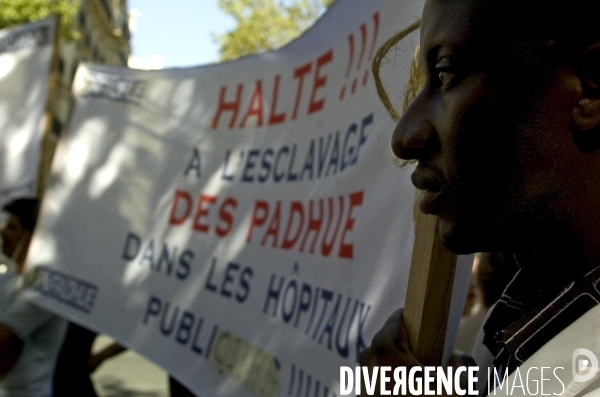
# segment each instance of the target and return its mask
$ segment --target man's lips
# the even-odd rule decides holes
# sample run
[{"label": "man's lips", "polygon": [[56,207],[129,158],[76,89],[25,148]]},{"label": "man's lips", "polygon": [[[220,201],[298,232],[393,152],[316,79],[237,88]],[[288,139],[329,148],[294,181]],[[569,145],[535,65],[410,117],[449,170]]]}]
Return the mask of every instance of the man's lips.
[{"label": "man's lips", "polygon": [[439,193],[441,191],[442,185],[441,179],[435,171],[430,168],[425,169],[421,169],[417,168],[411,176],[411,180],[413,184],[417,189],[422,190]]},{"label": "man's lips", "polygon": [[416,188],[424,191],[419,204],[420,210],[426,214],[434,214],[439,212],[439,206],[441,202],[440,197],[443,185],[441,175],[430,167],[418,167],[411,176],[411,181]]}]

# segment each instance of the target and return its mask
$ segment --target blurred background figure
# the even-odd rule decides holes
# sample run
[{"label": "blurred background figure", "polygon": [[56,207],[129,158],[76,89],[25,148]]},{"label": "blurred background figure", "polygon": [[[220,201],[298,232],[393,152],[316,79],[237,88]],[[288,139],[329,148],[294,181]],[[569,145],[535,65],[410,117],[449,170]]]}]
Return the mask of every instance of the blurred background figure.
[{"label": "blurred background figure", "polygon": [[30,303],[23,294],[23,271],[28,249],[36,222],[39,200],[22,198],[7,203],[2,209],[8,214],[8,218],[0,234],[2,238],[2,249],[6,257],[10,258],[11,263],[0,268],[1,289],[0,296],[0,395],[13,396],[50,396],[52,391],[52,377],[56,360],[65,332],[67,324],[65,320]]},{"label": "blurred background figure", "polygon": [[455,344],[453,350],[459,350],[467,354],[471,354],[477,336],[487,312],[482,306],[483,299],[478,280],[479,274],[479,268],[482,257],[487,254],[480,253],[476,253],[473,263],[469,286]]},{"label": "blurred background figure", "polygon": [[169,376],[169,381],[170,397],[199,397],[184,386],[171,376]]},{"label": "blurred background figure", "polygon": [[92,347],[98,334],[93,331],[74,323],[69,323],[69,325],[66,336],[61,348],[54,375],[53,388],[53,397],[60,397],[74,396],[83,397],[97,397],[90,375],[94,371],[106,360],[113,357],[126,350],[126,348],[116,343],[111,344],[95,354],[92,354]]},{"label": "blurred background figure", "polygon": [[[75,323],[69,323],[68,331],[62,346],[56,366],[53,385],[53,397],[68,397],[72,396],[83,397],[97,397],[98,395],[91,376],[102,364],[128,350],[127,348],[114,341],[103,346],[99,349],[92,349],[99,334]],[[172,377],[168,375],[168,392],[170,397],[195,397],[197,396]],[[157,390],[151,393],[140,390],[125,389],[123,390],[113,390],[114,394],[125,395],[134,395],[134,393],[162,396],[161,390]]]},{"label": "blurred background figure", "polygon": [[31,241],[32,233],[35,226],[39,200],[22,198],[12,201],[6,204],[3,209],[7,216],[3,228],[0,233],[2,240],[2,249],[4,256],[11,260],[12,264],[15,265],[18,273],[22,273],[29,245]]},{"label": "blurred background figure", "polygon": [[454,350],[458,350],[470,355],[474,353],[479,333],[490,309],[501,296],[505,288],[512,279],[518,270],[518,266],[512,255],[499,252],[493,253],[477,253],[474,260],[468,292],[463,313],[454,347]]},{"label": "blurred background figure", "polygon": [[89,370],[87,365],[93,343],[97,335],[96,333],[74,323],[69,323],[68,329],[63,343],[60,352],[56,365],[53,384],[53,397],[76,395],[82,397],[96,397],[97,395],[89,376],[91,371]]}]

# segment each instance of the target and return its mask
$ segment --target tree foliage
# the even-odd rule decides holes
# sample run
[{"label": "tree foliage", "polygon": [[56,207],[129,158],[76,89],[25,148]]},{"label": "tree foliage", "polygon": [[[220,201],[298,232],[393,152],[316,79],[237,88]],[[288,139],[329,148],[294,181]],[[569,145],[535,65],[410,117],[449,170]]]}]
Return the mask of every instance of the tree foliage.
[{"label": "tree foliage", "polygon": [[81,0],[0,0],[0,28],[3,28],[29,22],[40,20],[55,14],[61,15],[61,35],[64,39],[69,40],[78,38],[78,33],[76,30],[75,17],[79,8]]},{"label": "tree foliage", "polygon": [[334,0],[296,0],[275,2],[275,0],[218,0],[218,6],[226,14],[234,18],[237,26],[231,31],[215,37],[220,46],[220,56],[222,61],[235,59],[245,55],[276,49],[291,41],[305,31],[316,19]]}]

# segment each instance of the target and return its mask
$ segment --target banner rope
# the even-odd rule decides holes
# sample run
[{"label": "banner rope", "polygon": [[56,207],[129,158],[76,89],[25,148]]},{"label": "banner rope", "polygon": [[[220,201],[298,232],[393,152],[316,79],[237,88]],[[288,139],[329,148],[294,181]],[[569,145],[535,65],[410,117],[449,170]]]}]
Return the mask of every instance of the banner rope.
[{"label": "banner rope", "polygon": [[[392,103],[385,89],[380,76],[380,71],[381,63],[388,53],[390,49],[396,45],[401,40],[420,27],[421,20],[418,20],[403,30],[397,33],[385,42],[377,51],[372,62],[372,70],[378,95],[384,106],[389,113],[393,121],[397,123],[400,119],[400,115]],[[424,85],[425,77],[421,66],[419,54],[419,46],[417,46],[410,67],[409,80],[406,87],[405,92],[402,110],[404,112],[416,97]],[[405,161],[393,156],[394,162],[401,166],[411,163],[411,161]]]},{"label": "banner rope", "polygon": [[[414,232],[415,237],[403,317],[409,331],[410,343],[416,356],[431,363],[441,362],[443,355],[443,342],[446,336],[453,283],[456,266],[456,256],[444,248],[436,232],[438,223],[435,217],[421,213],[419,209],[420,197],[424,192],[415,188],[415,199],[413,205]],[[397,123],[400,119],[400,115],[390,100],[379,75],[381,63],[391,48],[412,32],[420,28],[420,19],[386,41],[378,50],[372,63],[372,69],[379,97],[393,120]],[[425,78],[419,55],[419,46],[417,46],[410,66],[409,77],[405,90],[402,111],[405,112],[424,86]],[[393,162],[400,167],[417,163],[417,160],[403,160],[391,153]],[[437,311],[430,310],[435,305]]]}]

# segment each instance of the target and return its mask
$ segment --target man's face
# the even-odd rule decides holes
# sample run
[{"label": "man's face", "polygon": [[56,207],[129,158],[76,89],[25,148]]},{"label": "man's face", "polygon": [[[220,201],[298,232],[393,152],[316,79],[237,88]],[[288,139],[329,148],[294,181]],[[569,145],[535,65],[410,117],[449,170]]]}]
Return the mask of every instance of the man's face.
[{"label": "man's face", "polygon": [[523,97],[510,98],[510,90],[502,90],[501,74],[492,76],[489,53],[494,50],[482,44],[481,34],[487,25],[478,8],[483,0],[427,0],[423,14],[421,32],[421,60],[426,77],[425,87],[403,116],[393,134],[392,149],[399,158],[419,160],[412,178],[413,184],[424,192],[420,205],[421,211],[439,216],[440,222],[440,236],[449,249],[459,253],[509,250],[542,225],[557,203],[565,203],[564,189],[569,187],[568,168],[562,161],[564,145],[572,144],[569,131],[570,111],[578,96],[571,88],[573,72],[561,70],[553,71],[551,84],[532,93],[528,106],[515,106],[516,102],[523,103]]},{"label": "man's face", "polygon": [[26,238],[26,232],[23,228],[20,221],[19,217],[11,213],[4,227],[1,232],[2,242],[2,248],[3,252],[6,256],[10,258],[14,255],[17,248],[22,239]]}]

